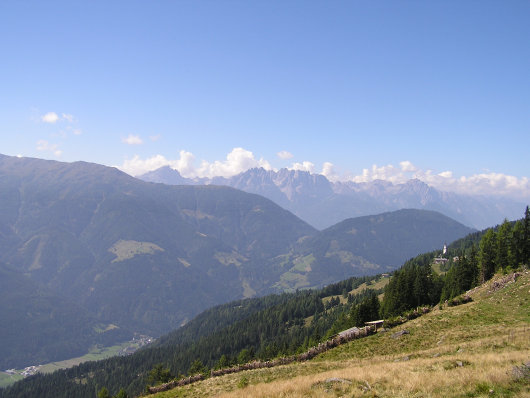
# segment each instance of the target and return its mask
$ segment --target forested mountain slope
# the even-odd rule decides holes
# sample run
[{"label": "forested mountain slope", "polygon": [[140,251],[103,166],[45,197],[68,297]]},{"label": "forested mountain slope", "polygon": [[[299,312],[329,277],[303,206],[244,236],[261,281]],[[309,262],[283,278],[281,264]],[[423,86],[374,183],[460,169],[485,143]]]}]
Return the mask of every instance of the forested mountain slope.
[{"label": "forested mountain slope", "polygon": [[[178,327],[206,308],[235,299],[323,285],[353,276],[386,271],[400,266],[403,258],[433,248],[433,240],[427,234],[438,228],[440,232],[434,239],[437,245],[464,235],[468,230],[439,216],[433,228],[433,216],[426,212],[411,213],[396,223],[391,215],[376,216],[374,225],[354,235],[338,227],[336,236],[328,231],[320,233],[297,217],[263,197],[223,186],[171,186],[140,181],[112,168],[83,162],[67,163],[0,155],[0,260],[13,271],[24,275],[36,285],[82,309],[98,323],[117,326],[125,335],[135,332],[157,336]],[[26,327],[21,327],[18,349],[27,366],[57,358],[57,351],[45,348],[55,344],[52,338],[40,340],[40,354],[24,345]],[[387,244],[404,248],[399,255],[380,264],[377,250],[366,250],[375,236],[384,236],[396,231]],[[95,331],[85,321],[86,329],[72,329],[72,341],[76,335],[88,344]],[[48,314],[49,330],[56,328],[51,309]],[[381,253],[390,253],[383,240],[378,240]],[[43,323],[39,329],[46,335],[47,327]],[[20,318],[23,324],[32,320]]]}]

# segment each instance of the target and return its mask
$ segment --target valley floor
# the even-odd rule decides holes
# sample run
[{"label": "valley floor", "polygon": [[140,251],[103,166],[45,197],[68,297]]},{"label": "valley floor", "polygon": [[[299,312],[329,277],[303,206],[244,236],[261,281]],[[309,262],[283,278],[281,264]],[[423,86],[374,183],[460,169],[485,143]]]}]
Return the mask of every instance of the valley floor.
[{"label": "valley floor", "polygon": [[[530,397],[530,272],[527,271],[514,282],[509,282],[493,289],[493,280],[470,293],[474,301],[457,307],[437,308],[432,312],[389,331],[351,342],[333,349],[311,361],[266,369],[251,370],[236,374],[222,376],[154,395],[158,398],[185,397],[380,397]],[[409,333],[393,338],[394,332],[406,329]]]},{"label": "valley floor", "polygon": [[70,368],[86,361],[95,361],[117,356],[128,355],[133,353],[140,348],[152,342],[153,338],[149,336],[139,335],[132,340],[108,347],[92,347],[88,353],[82,356],[65,360],[47,363],[48,364],[30,366],[23,369],[14,369],[4,372],[0,372],[0,388],[5,388],[24,378],[25,377],[39,373],[51,373],[56,370]]}]

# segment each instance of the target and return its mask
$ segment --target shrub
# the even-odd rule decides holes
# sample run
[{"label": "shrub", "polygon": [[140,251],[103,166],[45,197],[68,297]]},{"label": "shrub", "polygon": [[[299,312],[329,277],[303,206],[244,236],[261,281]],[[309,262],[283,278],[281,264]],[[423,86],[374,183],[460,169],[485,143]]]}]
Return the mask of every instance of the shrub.
[{"label": "shrub", "polygon": [[244,387],[248,386],[249,382],[248,378],[244,375],[240,378],[240,379],[237,385],[238,388],[246,388]]}]

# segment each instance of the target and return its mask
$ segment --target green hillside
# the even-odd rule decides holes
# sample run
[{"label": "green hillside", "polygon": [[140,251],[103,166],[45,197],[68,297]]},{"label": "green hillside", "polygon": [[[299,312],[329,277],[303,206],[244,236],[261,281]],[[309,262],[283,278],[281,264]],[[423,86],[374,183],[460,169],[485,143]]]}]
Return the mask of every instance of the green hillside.
[{"label": "green hillside", "polygon": [[[528,331],[530,324],[530,272],[526,271],[513,282],[513,275],[497,277],[470,293],[473,302],[459,306],[438,308],[429,313],[389,331],[351,342],[329,351],[310,362],[298,363],[267,369],[248,370],[240,373],[213,378],[152,396],[156,398],[217,396],[224,397],[313,397],[366,396],[389,397],[521,397],[530,395],[530,338]],[[396,338],[397,332],[405,330],[409,332]]]}]

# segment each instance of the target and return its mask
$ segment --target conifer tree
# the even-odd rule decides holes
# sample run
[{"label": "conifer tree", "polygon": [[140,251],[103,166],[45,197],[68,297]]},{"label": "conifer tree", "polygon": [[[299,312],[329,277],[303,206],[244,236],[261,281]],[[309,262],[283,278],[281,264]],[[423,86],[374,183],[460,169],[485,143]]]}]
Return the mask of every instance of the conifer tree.
[{"label": "conifer tree", "polygon": [[530,262],[530,210],[527,205],[525,212],[525,216],[523,222],[523,227],[522,250],[522,260],[524,264],[528,265]]},{"label": "conifer tree", "polygon": [[469,287],[473,287],[479,284],[479,261],[478,257],[477,248],[475,244],[473,244],[470,251],[469,258],[469,264],[472,281],[471,286]]},{"label": "conifer tree", "polygon": [[165,383],[171,380],[173,377],[170,372],[169,368],[163,367],[165,366],[161,363],[155,365],[149,373],[148,377],[148,381],[152,384],[156,384]]},{"label": "conifer tree", "polygon": [[191,375],[200,374],[206,374],[209,370],[205,367],[200,359],[196,359],[192,364],[190,367],[188,371],[188,375],[193,376]]},{"label": "conifer tree", "polygon": [[524,263],[523,249],[524,245],[524,225],[523,221],[519,220],[515,224],[513,228],[512,238],[510,247],[510,251],[511,263],[512,267],[516,267]]},{"label": "conifer tree", "polygon": [[99,391],[97,395],[98,398],[111,398],[110,394],[109,393],[107,388],[106,387],[102,387]]},{"label": "conifer tree", "polygon": [[215,367],[215,369],[221,369],[229,366],[230,364],[230,362],[225,354],[223,354],[218,361]]},{"label": "conifer tree", "polygon": [[486,232],[482,238],[479,245],[480,271],[480,282],[483,283],[488,280],[493,276],[495,272],[496,258],[496,234],[494,230],[490,228]]},{"label": "conifer tree", "polygon": [[506,218],[499,228],[497,233],[496,246],[496,257],[495,261],[496,265],[496,270],[505,269],[511,265],[510,258],[510,253],[512,228],[510,224]]},{"label": "conifer tree", "polygon": [[128,398],[128,395],[124,389],[123,388],[118,392],[119,393],[115,395],[115,398]]}]

